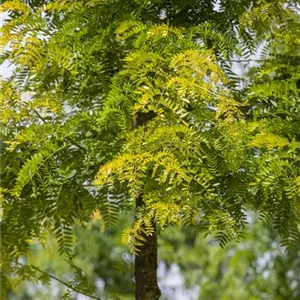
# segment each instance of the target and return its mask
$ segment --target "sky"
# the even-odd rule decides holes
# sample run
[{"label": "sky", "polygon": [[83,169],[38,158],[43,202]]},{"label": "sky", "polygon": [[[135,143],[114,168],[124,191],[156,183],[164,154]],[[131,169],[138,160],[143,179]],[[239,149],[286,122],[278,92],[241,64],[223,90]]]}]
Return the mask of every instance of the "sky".
[{"label": "sky", "polygon": [[[13,69],[13,68],[8,61],[5,61],[4,63],[0,65],[0,74],[3,78],[7,79],[8,78],[12,75]],[[5,13],[0,13],[0,27],[1,29],[7,17],[7,14]]]}]

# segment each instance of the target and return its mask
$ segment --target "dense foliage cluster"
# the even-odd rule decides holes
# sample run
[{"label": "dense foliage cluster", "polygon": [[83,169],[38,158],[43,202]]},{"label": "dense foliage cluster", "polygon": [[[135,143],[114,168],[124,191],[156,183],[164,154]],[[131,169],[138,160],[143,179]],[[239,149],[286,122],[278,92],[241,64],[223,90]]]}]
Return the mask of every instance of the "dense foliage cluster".
[{"label": "dense foliage cluster", "polygon": [[[2,275],[14,272],[24,278],[35,278],[34,269],[20,267],[17,259],[29,253],[31,240],[38,239],[41,243],[49,231],[54,233],[61,253],[66,253],[72,263],[71,249],[73,244],[72,228],[76,223],[85,224],[97,213],[107,226],[114,224],[120,211],[134,217],[133,225],[124,232],[123,241],[135,254],[147,236],[152,236],[156,225],[159,232],[169,225],[190,226],[196,231],[216,234],[222,246],[230,239],[238,238],[246,222],[246,210],[253,209],[261,213],[266,220],[272,219],[282,238],[283,245],[293,247],[299,240],[300,191],[299,82],[299,39],[294,38],[300,29],[296,3],[283,1],[155,1],[80,0],[34,1],[3,1],[1,9],[9,14],[9,20],[3,25],[1,41],[4,46],[2,61],[9,60],[16,68],[9,81],[2,81],[1,108],[1,162],[4,166],[1,171],[2,227]],[[261,43],[265,44],[263,62],[251,71],[246,80],[241,80],[232,71],[231,62],[237,58],[249,59]],[[8,277],[3,277],[2,284],[8,291],[14,282]],[[142,201],[143,205],[135,207],[135,201]]]}]

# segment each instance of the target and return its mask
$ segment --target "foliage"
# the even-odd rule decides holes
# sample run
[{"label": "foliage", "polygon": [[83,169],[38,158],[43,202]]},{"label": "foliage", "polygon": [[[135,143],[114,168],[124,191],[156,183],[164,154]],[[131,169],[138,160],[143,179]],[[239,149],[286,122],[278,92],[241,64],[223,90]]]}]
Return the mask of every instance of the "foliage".
[{"label": "foliage", "polygon": [[[299,120],[297,107],[298,95],[295,88],[298,79],[294,67],[284,72],[279,60],[267,62],[259,68],[258,82],[250,77],[244,90],[235,89],[236,78],[228,66],[234,55],[250,56],[264,39],[268,39],[269,55],[274,55],[276,48],[281,53],[280,37],[287,32],[286,46],[290,46],[290,37],[298,18],[292,7],[278,0],[271,4],[266,1],[222,1],[218,10],[215,1],[196,2],[166,1],[67,1],[4,1],[0,9],[9,13],[10,19],[3,27],[1,41],[4,46],[2,61],[7,59],[17,67],[9,83],[3,80],[1,102],[4,109],[1,115],[1,159],[5,167],[1,171],[1,184],[3,189],[2,244],[3,275],[18,271],[17,259],[30,253],[30,241],[35,238],[43,242],[46,231],[51,230],[56,237],[60,253],[65,253],[72,265],[71,249],[73,244],[72,228],[76,224],[84,224],[97,212],[107,225],[114,224],[120,211],[136,217],[134,224],[124,232],[123,241],[134,254],[145,237],[154,231],[152,220],[156,221],[160,232],[170,225],[176,225],[179,229],[188,226],[207,234],[216,233],[222,246],[231,239],[239,238],[246,221],[245,209],[257,209],[265,218],[272,217],[286,247],[295,245],[299,239],[299,136],[294,127]],[[269,92],[272,88],[286,86],[291,87],[290,92],[280,92],[283,101],[273,99]],[[11,288],[10,278],[4,277],[3,290]],[[135,209],[134,203],[141,196],[144,206]],[[265,17],[271,13],[277,16],[272,22]],[[280,84],[272,85],[275,76]],[[26,278],[36,277],[32,271]],[[281,72],[291,76],[283,79]]]},{"label": "foliage", "polygon": [[[279,240],[270,226],[263,226],[262,222],[249,215],[250,221],[246,228],[243,240],[239,243],[230,242],[224,249],[220,248],[212,237],[204,239],[201,234],[196,236],[190,228],[186,227],[180,231],[173,227],[168,227],[159,238],[160,260],[160,268],[165,270],[159,279],[164,299],[180,299],[180,295],[187,296],[188,291],[198,288],[199,299],[238,299],[243,298],[250,299],[298,299],[300,291],[298,271],[300,262],[299,257],[299,252],[284,253],[284,249],[280,245]],[[77,228],[75,233],[76,239],[75,251],[76,255],[76,264],[81,267],[90,283],[101,279],[106,284],[97,289],[97,293],[104,297],[114,296],[129,300],[133,292],[132,277],[133,272],[131,259],[124,246],[120,246],[120,236],[124,227],[131,224],[125,215],[113,230],[105,234],[99,234],[102,230],[101,222],[95,218],[92,227]],[[35,247],[33,258],[29,258],[28,263],[35,265],[61,278],[70,278],[73,272],[57,251],[52,240],[48,240],[47,248]],[[53,291],[54,287],[63,294],[64,286],[54,284],[37,287],[28,296],[28,283],[24,282],[11,296],[12,299],[29,299],[48,299],[54,296]],[[179,269],[179,273],[182,278],[182,284],[166,284],[172,273],[172,277],[175,281],[174,269],[175,265]],[[180,276],[176,273],[176,279]]]},{"label": "foliage", "polygon": [[[210,238],[205,240],[200,236],[196,237],[188,231],[180,232],[171,228],[162,235],[160,244],[161,256],[165,261],[167,266],[171,267],[176,261],[179,265],[181,274],[183,274],[187,288],[199,287],[198,299],[264,299],[297,299],[299,296],[299,280],[298,276],[299,260],[299,245],[297,245],[297,251],[284,254],[284,249],[280,246],[280,242],[274,231],[270,226],[263,226],[261,222],[250,215],[251,220],[245,231],[244,239],[239,244],[231,242],[223,249],[217,246],[214,239]],[[174,292],[174,299],[179,291],[179,289]],[[173,299],[171,294],[169,299]]]},{"label": "foliage", "polygon": [[[63,280],[66,283],[79,287],[82,292],[84,288],[89,287],[98,294],[105,299],[116,299],[120,296],[123,300],[129,298],[133,294],[134,284],[132,281],[133,275],[133,271],[132,258],[129,254],[125,246],[120,243],[122,231],[125,227],[130,225],[130,221],[126,215],[122,215],[117,222],[115,227],[105,230],[105,225],[103,220],[99,219],[99,215],[95,214],[91,222],[85,226],[75,226],[74,233],[76,241],[72,248],[73,262],[77,266],[77,275],[75,270],[59,253],[56,241],[52,235],[48,234],[43,248],[37,241],[31,245],[32,255],[26,258],[26,265],[32,265],[50,274],[55,274],[56,278]],[[28,281],[23,282],[13,291],[9,295],[9,299],[44,299],[55,298],[60,299],[65,295],[68,290],[66,286],[52,279],[42,286],[38,286]],[[80,280],[77,276],[78,270],[82,270],[80,274],[84,275]],[[70,295],[74,298],[77,293],[72,292]],[[80,287],[78,283],[82,283]]]}]

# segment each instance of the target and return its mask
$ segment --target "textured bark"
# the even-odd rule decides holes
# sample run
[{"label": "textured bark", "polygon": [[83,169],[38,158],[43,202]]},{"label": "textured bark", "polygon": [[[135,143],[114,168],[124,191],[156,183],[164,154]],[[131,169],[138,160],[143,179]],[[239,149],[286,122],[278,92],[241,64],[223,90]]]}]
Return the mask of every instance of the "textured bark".
[{"label": "textured bark", "polygon": [[[136,300],[159,300],[161,293],[157,281],[157,237],[156,226],[153,220],[154,233],[150,236],[144,236],[145,240],[144,244],[138,248],[140,250],[138,255],[135,258],[135,277],[136,287],[135,296]],[[155,113],[151,112],[146,113],[139,113],[133,121],[132,126],[134,128],[144,125],[155,117]],[[136,201],[136,207],[140,207],[143,206],[143,200],[141,195]]]},{"label": "textured bark", "polygon": [[[136,287],[135,296],[136,300],[159,300],[161,293],[157,281],[157,235],[156,228],[153,234],[150,236],[144,236],[146,240],[144,244],[139,247],[139,254],[135,258],[135,277]],[[142,199],[139,198],[136,203],[137,207],[143,205]],[[155,229],[155,224],[153,222],[154,227]]]}]

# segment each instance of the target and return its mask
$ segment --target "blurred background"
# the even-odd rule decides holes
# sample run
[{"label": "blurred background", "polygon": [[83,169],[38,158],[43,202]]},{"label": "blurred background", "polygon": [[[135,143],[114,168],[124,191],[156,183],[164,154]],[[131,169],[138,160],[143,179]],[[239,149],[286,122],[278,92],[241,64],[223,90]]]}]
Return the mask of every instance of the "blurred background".
[{"label": "blurred background", "polygon": [[[250,300],[287,300],[300,299],[300,247],[294,252],[283,255],[284,251],[271,228],[266,226],[260,220],[249,214],[249,224],[246,229],[244,237],[239,244],[231,242],[222,249],[212,237],[205,238],[200,235],[196,236],[191,229],[180,230],[170,227],[162,233],[159,239],[159,282],[162,293],[162,299],[169,300],[210,300],[214,299],[231,300],[245,299]],[[104,230],[101,218],[96,216],[91,223],[75,228],[75,245],[73,250],[76,255],[74,265],[82,270],[86,286],[91,286],[102,299],[134,299],[133,264],[133,258],[121,242],[122,231],[130,224],[130,218],[124,215],[119,220],[114,229]],[[46,240],[46,247],[33,243],[34,254],[23,262],[34,265],[42,270],[66,282],[70,282],[76,275],[64,258],[59,255],[54,239],[49,235]],[[86,296],[68,290],[63,284],[52,279],[44,285],[27,282],[16,284],[16,289],[11,292],[9,300],[32,300],[67,299],[88,300]]]}]

